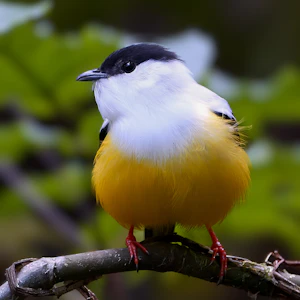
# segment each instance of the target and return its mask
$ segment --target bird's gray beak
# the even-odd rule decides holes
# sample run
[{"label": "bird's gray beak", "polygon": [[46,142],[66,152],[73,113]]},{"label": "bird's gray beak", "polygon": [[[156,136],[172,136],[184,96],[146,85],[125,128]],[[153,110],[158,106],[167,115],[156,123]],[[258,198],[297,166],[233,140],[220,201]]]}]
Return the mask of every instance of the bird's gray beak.
[{"label": "bird's gray beak", "polygon": [[98,69],[94,69],[85,72],[79,75],[76,80],[79,81],[95,81],[104,78],[108,78],[108,76],[107,74],[102,72]]}]

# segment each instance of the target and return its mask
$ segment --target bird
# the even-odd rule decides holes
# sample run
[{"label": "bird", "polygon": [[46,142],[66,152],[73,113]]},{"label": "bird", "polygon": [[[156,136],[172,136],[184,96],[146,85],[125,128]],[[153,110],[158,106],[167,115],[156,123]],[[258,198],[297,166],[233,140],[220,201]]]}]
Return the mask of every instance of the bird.
[{"label": "bird", "polygon": [[138,269],[138,249],[149,255],[147,248],[137,241],[134,234],[134,229],[145,230],[146,236],[167,235],[173,233],[175,225],[180,225],[187,229],[202,227],[206,227],[211,238],[212,262],[219,254],[220,264],[219,278],[222,280],[227,269],[227,253],[211,227],[221,222],[235,205],[244,200],[250,183],[250,161],[244,149],[244,140],[240,124],[236,119],[227,101],[197,82],[183,61],[176,53],[161,45],[153,43],[136,43],[112,52],[103,62],[100,67],[84,72],[77,77],[77,81],[92,81],[95,100],[104,121],[99,133],[100,145],[95,157],[92,175],[92,181],[97,201],[118,223],[129,230],[128,235],[125,240],[131,258]]}]

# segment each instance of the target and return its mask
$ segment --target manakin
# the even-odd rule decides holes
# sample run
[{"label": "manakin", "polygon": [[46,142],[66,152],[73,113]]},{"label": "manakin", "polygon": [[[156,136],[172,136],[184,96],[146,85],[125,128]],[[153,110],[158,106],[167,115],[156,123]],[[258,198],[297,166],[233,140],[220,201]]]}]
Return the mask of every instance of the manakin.
[{"label": "manakin", "polygon": [[77,81],[94,81],[93,88],[97,104],[104,121],[100,133],[101,145],[95,158],[92,180],[97,200],[107,212],[123,226],[130,230],[125,242],[134,261],[138,266],[137,247],[146,252],[146,248],[136,241],[133,232],[134,228],[140,229],[144,228],[155,234],[167,234],[173,231],[175,225],[180,224],[187,228],[206,226],[212,240],[213,260],[219,253],[221,265],[220,280],[224,276],[227,266],[226,252],[212,230],[213,225],[223,220],[236,203],[244,198],[250,180],[248,156],[243,148],[237,122],[227,101],[196,82],[182,60],[176,54],[157,44],[140,43],[126,47],[112,53],[99,68],[85,72],[78,76]]}]

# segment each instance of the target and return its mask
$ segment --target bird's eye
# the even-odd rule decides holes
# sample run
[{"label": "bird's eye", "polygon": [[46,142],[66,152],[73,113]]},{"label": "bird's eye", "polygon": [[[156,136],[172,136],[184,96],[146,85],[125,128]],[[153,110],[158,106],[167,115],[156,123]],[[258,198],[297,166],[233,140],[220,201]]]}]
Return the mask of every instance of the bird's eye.
[{"label": "bird's eye", "polygon": [[135,63],[131,61],[129,61],[125,63],[122,66],[122,70],[127,73],[130,73],[134,71],[136,67]]}]

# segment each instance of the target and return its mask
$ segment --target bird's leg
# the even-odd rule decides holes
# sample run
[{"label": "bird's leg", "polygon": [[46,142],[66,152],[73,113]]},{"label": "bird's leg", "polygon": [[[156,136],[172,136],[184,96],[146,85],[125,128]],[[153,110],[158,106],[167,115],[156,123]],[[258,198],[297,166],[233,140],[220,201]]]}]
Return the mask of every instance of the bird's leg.
[{"label": "bird's leg", "polygon": [[226,252],[222,245],[219,241],[217,237],[211,227],[207,227],[207,229],[210,235],[212,240],[212,244],[211,249],[213,252],[211,260],[213,262],[215,259],[217,254],[219,254],[221,268],[220,270],[218,283],[220,283],[222,281],[227,269],[227,259]]},{"label": "bird's leg", "polygon": [[149,253],[145,247],[138,242],[137,242],[135,237],[133,233],[134,229],[134,226],[131,226],[129,230],[128,237],[127,235],[126,241],[126,245],[129,251],[130,255],[130,263],[133,259],[136,266],[137,272],[138,270],[138,263],[137,248],[140,248],[144,253],[149,254]]}]

